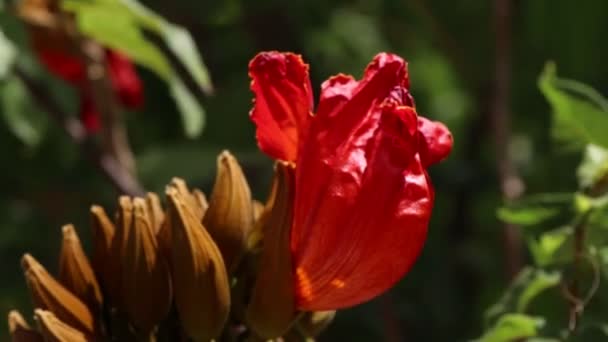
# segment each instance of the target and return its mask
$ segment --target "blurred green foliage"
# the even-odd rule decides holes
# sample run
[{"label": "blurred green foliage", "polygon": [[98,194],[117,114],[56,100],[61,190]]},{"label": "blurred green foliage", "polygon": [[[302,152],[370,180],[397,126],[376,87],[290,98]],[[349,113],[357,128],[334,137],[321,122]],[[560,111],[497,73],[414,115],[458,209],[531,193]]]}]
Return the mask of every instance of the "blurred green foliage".
[{"label": "blurred green foliage", "polygon": [[[555,273],[538,269],[547,266],[559,249],[572,241],[572,227],[567,225],[558,230],[544,231],[541,222],[567,222],[559,218],[588,204],[594,208],[605,204],[579,202],[572,194],[579,188],[575,171],[583,155],[568,144],[553,144],[550,105],[557,106],[556,117],[578,132],[583,131],[586,140],[573,144],[576,149],[590,142],[600,145],[587,151],[579,175],[583,189],[605,164],[602,147],[606,147],[604,110],[588,90],[573,96],[567,107],[558,103],[565,88],[555,87],[554,69],[546,68],[540,83],[548,102],[536,86],[546,60],[554,60],[562,74],[608,94],[608,70],[605,66],[608,1],[590,0],[575,4],[565,0],[513,1],[510,99],[513,136],[507,149],[524,181],[528,193],[554,193],[562,195],[533,199],[525,211],[503,210],[499,217],[532,227],[529,260],[540,268],[528,269],[527,284],[513,291],[489,322],[484,322],[484,311],[499,299],[507,284],[502,227],[495,214],[502,201],[497,176],[491,110],[495,34],[492,1],[466,0],[457,3],[437,0],[375,0],[361,1],[279,0],[171,1],[150,0],[142,2],[171,22],[188,29],[202,54],[215,87],[215,95],[200,98],[207,114],[204,133],[197,139],[186,139],[171,91],[157,73],[141,68],[145,84],[146,106],[141,112],[128,114],[129,135],[138,161],[138,173],[147,189],[160,192],[172,176],[184,177],[189,183],[209,191],[213,181],[216,155],[223,149],[230,149],[242,162],[257,199],[265,198],[270,177],[271,161],[256,150],[253,127],[247,116],[252,103],[246,64],[260,50],[276,49],[300,52],[310,64],[315,92],[326,77],[341,72],[359,76],[371,57],[382,50],[398,53],[409,61],[412,90],[421,114],[448,124],[455,137],[455,150],[448,160],[430,171],[438,195],[426,249],[410,274],[390,292],[365,305],[341,312],[321,340],[333,341],[464,341],[481,335],[487,341],[505,340],[524,330],[524,336],[554,336],[568,324],[568,304],[557,294]],[[91,164],[87,162],[63,132],[30,103],[25,108],[3,104],[0,128],[0,173],[0,313],[16,307],[25,311],[29,304],[18,260],[27,250],[53,271],[60,241],[60,226],[72,221],[86,242],[89,234],[87,212],[93,202],[112,208],[116,192]],[[5,11],[0,13],[0,27],[17,48],[20,63],[48,85],[67,111],[76,112],[75,93],[62,82],[52,78],[33,58],[22,24]],[[606,299],[596,296],[584,314],[605,319],[591,322],[582,335],[592,341],[605,329]],[[1,102],[24,96],[18,85],[3,84]],[[602,222],[602,209],[588,219]],[[602,248],[597,255],[608,260],[608,249]],[[27,120],[12,121],[17,110]],[[116,9],[116,18],[125,17],[122,9]],[[9,51],[2,48],[0,59]]]}]

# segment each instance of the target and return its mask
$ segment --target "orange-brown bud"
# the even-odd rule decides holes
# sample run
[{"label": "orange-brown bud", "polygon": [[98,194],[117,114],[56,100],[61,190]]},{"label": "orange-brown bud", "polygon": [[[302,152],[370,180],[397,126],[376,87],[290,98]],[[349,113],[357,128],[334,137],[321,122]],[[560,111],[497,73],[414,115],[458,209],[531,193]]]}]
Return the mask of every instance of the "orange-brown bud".
[{"label": "orange-brown bud", "polygon": [[125,310],[134,326],[142,333],[149,333],[169,312],[171,301],[171,284],[168,266],[166,261],[162,256],[158,247],[153,227],[149,220],[149,216],[146,207],[146,200],[136,197],[133,201],[132,225],[125,228],[124,234],[122,280],[122,296]]},{"label": "orange-brown bud", "polygon": [[35,310],[35,315],[40,331],[44,338],[44,341],[53,342],[85,342],[93,340],[90,336],[59,320],[52,312],[44,310],[39,309]]},{"label": "orange-brown bud", "polygon": [[29,254],[25,254],[22,259],[22,265],[33,302],[34,307],[51,311],[62,320],[89,335],[93,335],[95,326],[93,316],[88,308],[83,302],[70,292],[49,274],[44,267],[40,264]]},{"label": "orange-brown bud", "polygon": [[73,225],[67,225],[62,228],[63,238],[59,262],[59,281],[69,290],[89,306],[92,312],[97,312],[101,309],[103,300],[99,285],[87,257],[84,252],[77,234],[76,233]]},{"label": "orange-brown bud", "polygon": [[290,232],[293,213],[294,181],[294,167],[285,163],[276,163],[275,170],[277,179],[275,199],[264,228],[263,247],[256,280],[246,315],[249,327],[262,338],[272,339],[283,335],[289,328],[296,317],[296,313],[294,293],[294,284],[290,248]]},{"label": "orange-brown bud", "polygon": [[227,274],[221,254],[208,232],[204,228],[199,220],[192,211],[187,198],[174,187],[167,187],[169,225],[172,229],[172,263],[174,291],[176,307],[183,327],[187,334],[196,341],[208,341],[219,336],[228,317],[230,306],[230,292]]},{"label": "orange-brown bud", "polygon": [[118,287],[120,274],[113,269],[112,256],[112,244],[115,238],[116,228],[102,207],[95,205],[90,208],[91,216],[91,221],[93,245],[93,250],[91,263],[94,269],[103,289],[113,303],[116,299],[116,292],[114,292]]},{"label": "orange-brown bud", "polygon": [[121,196],[119,199],[119,207],[116,213],[116,229],[111,243],[109,259],[108,261],[110,271],[112,274],[107,285],[107,289],[111,297],[112,303],[115,307],[123,307],[122,287],[123,281],[122,279],[125,250],[127,234],[126,233],[131,227],[133,220],[133,206],[131,198],[127,196]]},{"label": "orange-brown bud", "polygon": [[251,193],[241,168],[237,161],[227,150],[219,155],[217,163],[217,174],[214,187],[209,202],[209,207],[203,219],[203,223],[217,244],[221,252],[228,270],[233,272],[246,246],[246,238],[253,225],[254,214]]},{"label": "orange-brown bud", "polygon": [[43,338],[41,334],[31,328],[20,313],[15,310],[9,311],[8,318],[9,331],[10,333],[12,342],[43,342]]},{"label": "orange-brown bud", "polygon": [[157,194],[153,193],[147,193],[145,200],[150,223],[151,223],[154,233],[157,234],[161,227],[164,220],[165,215],[159,198]]}]

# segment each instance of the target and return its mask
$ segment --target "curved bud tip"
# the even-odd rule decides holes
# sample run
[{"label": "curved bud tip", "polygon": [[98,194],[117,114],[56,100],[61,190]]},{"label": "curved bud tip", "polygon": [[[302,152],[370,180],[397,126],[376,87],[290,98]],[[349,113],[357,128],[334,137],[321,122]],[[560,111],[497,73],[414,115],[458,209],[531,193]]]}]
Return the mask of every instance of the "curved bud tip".
[{"label": "curved bud tip", "polygon": [[86,305],[48,273],[44,267],[40,264],[29,254],[25,254],[21,262],[34,307],[51,311],[62,320],[80,330],[88,334],[93,335],[95,331],[94,317]]},{"label": "curved bud tip", "polygon": [[92,341],[91,337],[58,319],[52,312],[40,309],[35,309],[35,317],[45,341],[56,341],[83,342]]},{"label": "curved bud tip", "polygon": [[96,311],[101,309],[103,300],[101,291],[93,270],[85,253],[73,225],[69,224],[62,227],[63,239],[60,253],[59,266],[59,280],[64,286],[87,304],[92,311]]},{"label": "curved bud tip", "polygon": [[209,202],[209,206],[203,219],[203,223],[218,246],[221,252],[228,271],[235,269],[246,247],[246,237],[253,226],[254,211],[251,192],[240,165],[234,156],[227,151],[223,151],[217,158],[217,174],[214,187]]},{"label": "curved bud tip", "polygon": [[32,329],[20,313],[15,310],[9,311],[8,318],[9,332],[11,336],[12,342],[43,342],[43,337],[36,331]]}]

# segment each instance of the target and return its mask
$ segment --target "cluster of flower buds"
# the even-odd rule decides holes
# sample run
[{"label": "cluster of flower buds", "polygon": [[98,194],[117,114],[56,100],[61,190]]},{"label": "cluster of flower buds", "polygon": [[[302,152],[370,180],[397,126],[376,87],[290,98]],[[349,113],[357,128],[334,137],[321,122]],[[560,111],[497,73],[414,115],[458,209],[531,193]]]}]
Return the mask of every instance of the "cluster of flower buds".
[{"label": "cluster of flower buds", "polygon": [[[283,231],[280,226],[289,215],[289,167],[279,163],[269,200],[264,204],[252,199],[250,189],[237,160],[229,152],[222,152],[218,158],[217,179],[208,201],[200,190],[189,190],[184,181],[176,178],[165,189],[165,210],[158,195],[150,193],[144,198],[120,197],[113,221],[103,208],[95,205],[91,207],[92,250],[87,257],[73,225],[62,227],[63,237],[60,253],[58,274],[54,277],[30,254],[23,255],[22,266],[33,303],[36,328],[31,327],[18,311],[10,311],[8,319],[13,341],[60,341],[71,342],[101,340],[114,341],[180,341],[240,340],[263,341],[255,327],[264,325],[265,320],[274,320],[277,305],[289,305],[288,294],[277,294],[274,303],[260,303],[253,291],[264,291],[265,285],[255,281],[291,281],[291,275],[275,274],[273,268],[258,270],[259,260],[275,253],[262,253],[262,235]],[[333,319],[334,311],[297,313],[291,303],[291,312],[284,319],[289,320],[281,334],[284,341],[298,341],[313,338]],[[274,250],[289,250],[288,234],[274,237]],[[289,266],[289,257],[272,262]]]}]

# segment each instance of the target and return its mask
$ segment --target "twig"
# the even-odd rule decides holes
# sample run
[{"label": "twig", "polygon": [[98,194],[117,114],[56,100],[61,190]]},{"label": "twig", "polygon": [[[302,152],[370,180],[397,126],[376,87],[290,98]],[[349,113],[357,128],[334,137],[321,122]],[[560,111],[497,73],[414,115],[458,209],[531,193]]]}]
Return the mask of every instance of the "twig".
[{"label": "twig", "polygon": [[[521,195],[524,190],[524,184],[518,174],[514,164],[509,154],[510,132],[510,111],[509,107],[511,60],[511,0],[495,0],[494,7],[495,51],[495,64],[493,88],[494,92],[491,113],[492,129],[496,154],[497,170],[502,194],[505,201],[512,201]],[[522,262],[522,249],[521,238],[516,226],[506,223],[503,229],[503,241],[506,260],[506,268],[509,278],[513,278],[521,268]]]},{"label": "twig", "polygon": [[14,73],[23,83],[33,98],[40,107],[49,114],[49,116],[61,126],[71,140],[81,148],[82,154],[94,164],[112,183],[119,192],[133,196],[138,196],[144,194],[144,190],[135,177],[123,167],[113,156],[101,151],[94,142],[87,138],[86,130],[79,120],[64,111],[51,95],[51,91],[46,87],[26,73],[22,68],[17,65],[14,68]]},{"label": "twig", "polygon": [[101,129],[103,149],[107,153],[113,155],[120,164],[129,172],[135,174],[135,161],[129,144],[125,125],[122,117],[120,105],[111,84],[108,74],[105,52],[104,48],[95,42],[85,38],[80,38],[80,50],[86,66],[88,82],[95,107],[100,113],[102,122]]}]

